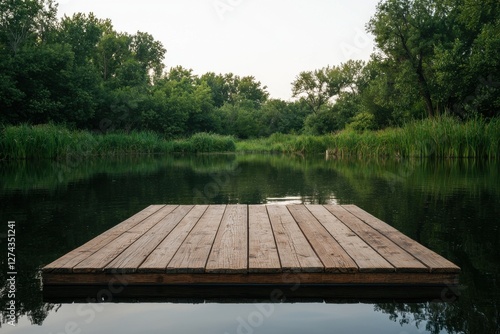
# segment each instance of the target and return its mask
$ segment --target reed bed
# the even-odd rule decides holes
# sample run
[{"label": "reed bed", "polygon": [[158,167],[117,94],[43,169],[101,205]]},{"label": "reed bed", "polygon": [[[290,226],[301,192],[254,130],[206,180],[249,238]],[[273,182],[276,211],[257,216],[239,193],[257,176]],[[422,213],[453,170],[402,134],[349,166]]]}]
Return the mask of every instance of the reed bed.
[{"label": "reed bed", "polygon": [[154,132],[141,132],[97,134],[87,131],[71,131],[62,126],[51,124],[38,125],[34,126],[25,124],[17,126],[7,126],[2,129],[0,135],[0,159],[14,160],[21,159],[57,159],[98,156],[114,156],[140,154],[156,154],[180,152],[190,153],[203,152],[226,152],[235,150],[235,144],[232,137],[213,134],[201,133],[186,139],[170,141],[164,139]]},{"label": "reed bed", "polygon": [[291,135],[274,134],[268,138],[237,142],[237,151],[252,152],[320,153],[326,153],[333,156],[347,157],[375,157],[384,156],[407,157],[469,158],[481,158],[496,159],[500,157],[500,118],[493,119],[488,122],[483,119],[475,119],[463,122],[447,116],[411,122],[400,128],[388,128],[383,130],[358,132],[353,130],[344,130],[334,134],[321,136]]},{"label": "reed bed", "polygon": [[390,128],[378,131],[369,131],[359,132],[352,130],[344,130],[334,134],[319,136],[274,134],[267,138],[238,141],[234,137],[208,133],[199,133],[185,139],[177,140],[166,140],[154,132],[139,132],[98,134],[86,131],[71,131],[62,126],[51,124],[33,126],[29,125],[7,126],[2,129],[0,135],[0,159],[57,159],[74,156],[112,156],[138,154],[157,154],[179,152],[188,153],[211,152],[268,152],[311,154],[321,153],[341,157],[417,157],[498,159],[500,155],[500,118],[495,118],[489,121],[480,118],[462,122],[451,117],[445,116],[439,118],[416,121],[407,124],[400,128]]}]

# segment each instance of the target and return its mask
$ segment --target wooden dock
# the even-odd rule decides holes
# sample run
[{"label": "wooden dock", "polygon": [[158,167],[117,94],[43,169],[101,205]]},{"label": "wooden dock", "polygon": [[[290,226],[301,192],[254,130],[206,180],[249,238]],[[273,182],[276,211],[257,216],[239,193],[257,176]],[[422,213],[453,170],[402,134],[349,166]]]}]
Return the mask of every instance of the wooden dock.
[{"label": "wooden dock", "polygon": [[133,286],[142,285],[317,285],[449,286],[458,284],[459,267],[356,206],[352,205],[152,205],[46,266],[42,270],[43,283],[47,286],[86,285],[111,285],[116,283]]}]

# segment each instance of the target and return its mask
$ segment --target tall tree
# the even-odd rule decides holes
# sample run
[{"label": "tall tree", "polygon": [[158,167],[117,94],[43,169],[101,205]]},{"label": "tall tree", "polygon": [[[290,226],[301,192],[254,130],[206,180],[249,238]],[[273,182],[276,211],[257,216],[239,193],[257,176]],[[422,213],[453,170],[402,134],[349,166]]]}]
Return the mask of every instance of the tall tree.
[{"label": "tall tree", "polygon": [[105,32],[110,30],[111,25],[111,21],[98,19],[93,13],[88,14],[76,13],[71,17],[65,16],[60,20],[56,41],[60,43],[66,43],[70,45],[75,55],[75,64],[82,65],[92,63],[92,59],[97,58],[97,47]]},{"label": "tall tree", "polygon": [[163,61],[165,56],[166,50],[160,41],[156,41],[152,35],[139,31],[133,37],[132,35],[131,47],[135,60],[139,63],[148,75],[153,75],[158,78],[162,73],[164,68]]},{"label": "tall tree", "polygon": [[451,7],[446,5],[445,1],[433,0],[388,0],[379,4],[375,15],[368,24],[368,30],[375,35],[375,42],[382,54],[404,73],[411,74],[414,82],[418,85],[421,96],[425,104],[426,110],[429,116],[433,117],[435,113],[433,92],[435,92],[435,73],[432,64],[435,46],[442,43],[450,34],[451,27],[446,19]]},{"label": "tall tree", "polygon": [[323,108],[346,93],[356,93],[359,81],[362,77],[361,72],[364,66],[364,62],[360,61],[350,60],[340,65],[332,67],[328,66],[317,70],[301,72],[292,84],[292,93],[293,97],[298,97],[306,102],[313,113],[317,113]]},{"label": "tall tree", "polygon": [[46,42],[50,32],[54,27],[56,22],[57,6],[53,0],[0,0],[0,43],[7,47],[15,56],[23,46],[27,44],[32,46]]},{"label": "tall tree", "polygon": [[317,70],[300,72],[292,84],[292,97],[298,97],[304,100],[310,108],[313,113],[317,113],[323,106],[327,104],[331,96],[332,96],[330,91],[328,73],[331,69],[328,67]]},{"label": "tall tree", "polygon": [[434,63],[437,71],[437,82],[441,86],[442,102],[445,111],[454,113],[462,117],[479,114],[490,117],[497,115],[500,107],[500,55],[498,51],[500,47],[500,2],[493,0],[460,0],[450,13],[454,27],[452,39],[446,44],[436,46],[435,51],[436,58]]}]

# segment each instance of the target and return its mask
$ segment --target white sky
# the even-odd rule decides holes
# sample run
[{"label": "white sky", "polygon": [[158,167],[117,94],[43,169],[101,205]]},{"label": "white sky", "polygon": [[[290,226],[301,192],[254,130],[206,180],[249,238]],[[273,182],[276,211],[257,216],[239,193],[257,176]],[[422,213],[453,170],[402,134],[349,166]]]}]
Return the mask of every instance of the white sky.
[{"label": "white sky", "polygon": [[374,13],[378,0],[183,0],[59,0],[59,16],[93,12],[99,18],[112,20],[115,30],[132,34],[138,31],[148,32],[157,40],[161,41],[167,50],[165,61],[167,68],[178,65],[192,69],[197,76],[207,72],[232,73],[242,76],[251,75],[268,87],[271,98],[291,99],[291,83],[301,71],[317,69],[329,65],[337,65],[350,59],[368,59],[373,50],[373,37],[365,32],[365,25]]}]

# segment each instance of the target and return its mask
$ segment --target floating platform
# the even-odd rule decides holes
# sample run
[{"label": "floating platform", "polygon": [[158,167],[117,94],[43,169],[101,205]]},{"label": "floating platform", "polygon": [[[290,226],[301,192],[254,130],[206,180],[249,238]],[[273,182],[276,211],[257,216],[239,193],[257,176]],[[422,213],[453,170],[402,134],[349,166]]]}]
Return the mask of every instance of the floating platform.
[{"label": "floating platform", "polygon": [[44,286],[93,285],[105,286],[184,285],[257,285],[306,286],[313,285],[400,286],[454,286],[458,284],[459,267],[356,206],[351,205],[152,205],[41,269]]}]

